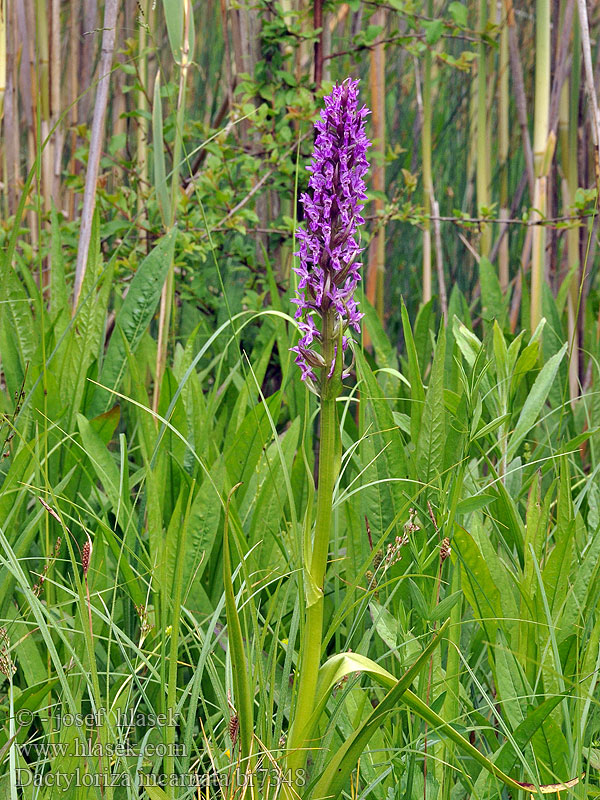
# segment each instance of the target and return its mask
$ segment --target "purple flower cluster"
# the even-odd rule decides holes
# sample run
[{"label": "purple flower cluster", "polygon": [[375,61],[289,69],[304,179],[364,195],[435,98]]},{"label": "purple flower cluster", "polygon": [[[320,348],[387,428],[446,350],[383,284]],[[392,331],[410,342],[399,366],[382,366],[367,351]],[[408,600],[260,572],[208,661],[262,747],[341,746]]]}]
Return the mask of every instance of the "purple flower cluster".
[{"label": "purple flower cluster", "polygon": [[[300,266],[294,268],[299,277],[298,296],[292,301],[298,305],[296,313],[302,335],[297,346],[291,349],[297,354],[295,361],[301,368],[303,380],[317,381],[315,370],[327,368],[329,377],[334,373],[337,347],[331,363],[326,360],[323,345],[323,329],[317,323],[333,310],[335,321],[332,337],[338,342],[340,326],[343,332],[350,326],[359,332],[361,317],[354,295],[360,277],[360,239],[358,226],[364,223],[361,213],[366,199],[364,176],[370,166],[365,155],[370,144],[365,132],[365,119],[369,112],[367,108],[358,106],[358,81],[348,78],[341,84],[334,86],[331,94],[324,98],[325,107],[315,125],[317,133],[310,171],[309,187],[312,193],[302,193],[301,200],[304,207],[305,229],[298,229]],[[314,349],[314,342],[320,344],[321,354]],[[343,335],[343,351],[349,340]]]}]

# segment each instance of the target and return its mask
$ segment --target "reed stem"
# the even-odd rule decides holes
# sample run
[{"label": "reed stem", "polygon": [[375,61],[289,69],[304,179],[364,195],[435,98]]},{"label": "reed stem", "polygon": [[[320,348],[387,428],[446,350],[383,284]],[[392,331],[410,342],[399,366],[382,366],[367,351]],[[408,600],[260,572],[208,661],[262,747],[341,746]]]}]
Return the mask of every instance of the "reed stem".
[{"label": "reed stem", "polygon": [[[551,159],[550,149],[553,149],[548,135],[550,91],[550,43],[551,25],[550,0],[536,0],[536,59],[535,82],[534,131],[533,149],[535,176],[534,207],[534,219],[542,219],[546,216],[547,200],[547,176]],[[542,317],[542,294],[545,277],[545,260],[546,233],[543,225],[534,225],[532,236],[531,295],[530,323],[531,331],[535,330]]]},{"label": "reed stem", "polygon": [[[509,132],[509,47],[508,38],[509,34],[507,21],[502,19],[502,5],[498,2],[498,14],[501,26],[499,62],[498,97],[498,152],[500,172],[499,202],[499,214],[501,221],[509,218],[509,184],[508,180]],[[507,292],[509,281],[509,249],[510,245],[509,230],[507,229],[502,238],[498,254],[498,270],[500,284],[503,292]]]},{"label": "reed stem", "polygon": [[[483,216],[483,210],[489,208],[489,146],[487,112],[487,51],[485,42],[482,38],[478,48],[477,71],[477,169],[476,180],[478,215]],[[489,225],[483,224],[481,228],[480,245],[480,254],[485,257],[489,256],[491,245],[491,230]],[[488,22],[488,0],[480,0],[478,26],[480,32],[482,33],[486,30]]]},{"label": "reed stem", "polygon": [[[565,81],[560,94],[559,109],[558,138],[560,146],[562,174],[562,201],[563,213],[567,215],[572,204],[577,187],[578,172],[577,155],[577,139],[578,129],[580,65],[578,36],[577,31],[574,35],[573,57],[570,81]],[[578,359],[578,339],[577,318],[579,294],[579,229],[574,226],[568,229],[566,247],[566,271],[569,284],[567,299],[567,319],[568,339],[570,344],[569,353],[569,391],[571,403],[579,396]],[[564,26],[564,7],[561,14]]]},{"label": "reed stem", "polygon": [[[432,172],[432,102],[431,85],[432,57],[431,50],[428,48],[425,54],[424,63],[424,73],[422,93],[422,134],[421,138],[422,148],[422,160],[424,203],[424,213],[425,219],[423,233],[423,291],[422,302],[426,303],[432,298],[432,243],[430,218],[432,210],[431,198],[433,189]],[[427,0],[427,13],[431,18],[433,15],[433,0]]]},{"label": "reed stem", "polygon": [[96,198],[96,186],[104,137],[104,126],[108,102],[108,93],[115,42],[117,14],[119,5],[116,0],[107,0],[105,5],[102,41],[102,53],[100,63],[100,76],[98,82],[91,135],[79,238],[73,299],[73,312],[77,307],[86,270]]}]

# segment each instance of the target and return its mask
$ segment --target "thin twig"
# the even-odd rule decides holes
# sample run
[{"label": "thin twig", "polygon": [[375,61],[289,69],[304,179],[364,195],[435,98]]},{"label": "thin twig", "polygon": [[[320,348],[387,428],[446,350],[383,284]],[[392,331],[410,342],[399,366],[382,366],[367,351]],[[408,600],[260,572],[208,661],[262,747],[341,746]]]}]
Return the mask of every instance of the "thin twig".
[{"label": "thin twig", "polygon": [[[349,49],[332,53],[324,56],[323,61],[352,54],[365,50],[371,50],[383,44],[388,44],[406,40],[425,40],[426,36],[426,31],[413,34],[400,34],[377,40],[370,44],[364,43]],[[474,43],[479,43],[482,39],[465,35],[451,34],[442,34],[440,38],[466,41]]]},{"label": "thin twig", "polygon": [[[420,213],[418,216],[419,220],[426,220],[468,225],[492,224],[505,225],[521,225],[528,228],[538,225],[546,225],[548,226],[565,222],[582,222],[588,218],[595,218],[600,214],[600,210],[594,210],[589,211],[574,215],[567,215],[527,220],[516,218],[501,219],[501,218],[449,216],[424,215]],[[373,215],[365,215],[365,220],[373,220],[377,219],[381,221],[384,217],[372,214]],[[388,217],[395,213],[393,211]]]},{"label": "thin twig", "polygon": [[591,217],[596,217],[600,213],[597,209],[577,215],[567,215],[538,219],[526,220],[515,218],[507,219],[480,217],[464,217],[441,216],[437,217],[433,216],[428,217],[431,220],[437,220],[441,222],[449,222],[471,224],[502,224],[522,225],[526,227],[531,227],[539,225],[550,225],[563,222],[576,221],[580,222],[585,219]]}]

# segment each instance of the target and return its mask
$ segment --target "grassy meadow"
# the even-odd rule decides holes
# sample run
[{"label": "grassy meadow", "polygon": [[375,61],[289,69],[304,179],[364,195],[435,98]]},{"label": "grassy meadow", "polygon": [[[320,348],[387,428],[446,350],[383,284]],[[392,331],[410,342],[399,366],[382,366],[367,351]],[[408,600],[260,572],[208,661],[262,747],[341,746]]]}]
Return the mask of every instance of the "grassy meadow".
[{"label": "grassy meadow", "polygon": [[[583,0],[217,0],[0,0],[0,800],[279,800],[523,800],[544,795],[561,800],[600,797],[600,292],[598,242],[600,19],[597,4]],[[310,215],[319,158],[325,162],[333,219]],[[350,125],[363,125],[369,140],[365,198],[361,200],[357,141]],[[355,79],[369,116],[353,118],[346,78]],[[361,278],[354,290],[351,257],[334,267],[334,254],[357,246]],[[322,156],[314,124],[325,107],[321,137],[333,142],[333,154]],[[305,246],[321,248],[304,286]],[[320,327],[311,350],[301,345],[315,319]],[[364,317],[348,328],[355,300]],[[322,302],[313,286],[327,280]]]}]

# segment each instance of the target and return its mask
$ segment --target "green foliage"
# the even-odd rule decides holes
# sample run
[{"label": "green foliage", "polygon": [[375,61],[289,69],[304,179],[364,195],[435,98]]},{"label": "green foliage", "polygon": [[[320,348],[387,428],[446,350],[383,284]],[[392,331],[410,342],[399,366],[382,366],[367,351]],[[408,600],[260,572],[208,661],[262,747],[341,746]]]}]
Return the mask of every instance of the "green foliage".
[{"label": "green foliage", "polygon": [[[33,745],[52,736],[46,705],[83,716],[96,704],[113,714],[136,708],[141,720],[127,733],[115,725],[87,724],[85,734],[114,747],[127,740],[138,748],[186,742],[184,759],[142,758],[144,774],[179,768],[196,759],[199,771],[230,770],[241,753],[259,776],[261,759],[281,751],[293,709],[289,678],[299,645],[297,577],[302,550],[298,513],[310,513],[313,400],[298,401],[293,372],[264,398],[276,341],[280,355],[293,339],[291,319],[262,313],[251,324],[255,345],[245,356],[232,347],[248,323],[234,320],[211,336],[195,358],[196,333],[174,353],[173,367],[165,373],[159,416],[153,420],[148,397],[154,352],[149,331],[174,234],[157,244],[136,273],[105,345],[105,324],[114,285],[95,248],[79,311],[72,320],[58,291],[49,310],[28,318],[28,368],[15,366],[14,383],[25,380],[24,394],[14,415],[5,416],[2,495],[2,612],[16,673],[6,689],[16,709],[31,709],[31,722],[0,742],[34,771],[74,767],[76,756],[43,756]],[[600,729],[594,674],[600,627],[597,614],[600,541],[592,450],[583,446],[595,431],[592,419],[584,436],[571,439],[573,409],[565,402],[552,406],[564,346],[543,361],[539,333],[512,338],[485,321],[481,340],[466,317],[431,340],[431,322],[422,317],[413,330],[405,312],[406,360],[398,360],[374,318],[369,319],[378,360],[357,349],[357,414],[351,404],[342,415],[343,468],[336,492],[331,562],[325,589],[325,656],[311,725],[326,747],[308,768],[307,797],[347,791],[359,756],[363,785],[384,798],[394,786],[418,789],[427,737],[430,796],[450,781],[467,796],[501,797],[497,773],[534,785],[564,781],[582,772]],[[170,709],[179,715],[177,726],[155,727],[147,720]],[[122,756],[109,769],[134,778],[134,762]],[[93,548],[89,572],[82,574],[81,551],[89,535]],[[59,739],[77,753],[77,731],[62,727]],[[459,772],[434,761],[443,745]],[[10,336],[15,321],[6,303],[2,335]],[[452,624],[438,638],[432,630],[450,615]],[[440,543],[447,536],[452,557],[440,560]],[[382,772],[378,749],[392,753]],[[15,273],[15,292],[28,292]],[[474,753],[467,733],[476,729]],[[382,674],[388,697],[377,686]],[[591,767],[589,789],[597,782]]]}]

